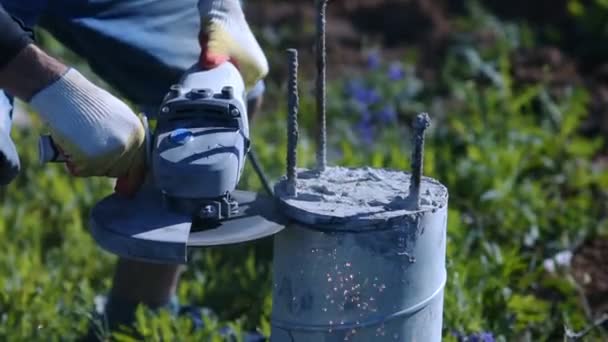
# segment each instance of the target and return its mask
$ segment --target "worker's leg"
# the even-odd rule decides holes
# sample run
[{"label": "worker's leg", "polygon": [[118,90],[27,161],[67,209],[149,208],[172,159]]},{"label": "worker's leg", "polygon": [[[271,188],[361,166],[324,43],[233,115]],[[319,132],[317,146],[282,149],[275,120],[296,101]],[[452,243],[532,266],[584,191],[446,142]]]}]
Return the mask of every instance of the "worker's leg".
[{"label": "worker's leg", "polygon": [[[131,102],[153,113],[168,90],[171,84],[175,83],[187,68],[197,61],[200,50],[197,39],[199,20],[197,9],[197,0],[168,1],[164,0],[99,0],[95,1],[71,1],[59,6],[52,6],[53,0],[41,20],[41,25],[73,51],[85,58],[96,73]],[[131,302],[140,302],[152,307],[168,305],[174,294],[180,271],[179,266],[154,264],[120,260],[117,266],[108,308],[111,316],[114,312],[114,304],[126,305]]]},{"label": "worker's leg", "polygon": [[179,277],[180,268],[173,265],[154,264],[123,259],[120,259],[116,266],[113,282],[113,286],[106,306],[105,315],[112,330],[122,325],[128,326],[133,322],[135,310],[139,304],[144,304],[151,309],[166,308],[176,311],[174,297]]},{"label": "worker's leg", "polygon": [[[179,14],[178,7],[164,6],[167,11],[163,16],[158,6],[148,14],[138,13],[138,8],[148,8],[140,1],[97,1],[94,6],[91,1],[38,1],[32,3],[14,0],[0,0],[9,12],[31,26],[39,24],[42,13],[51,19],[47,20],[46,27],[68,46],[87,60],[99,75],[129,98],[133,102],[143,105],[153,105],[161,99],[170,83],[176,79],[184,69],[196,60],[197,45],[177,38],[172,39],[157,33],[163,30],[160,20],[164,19],[167,26],[181,22],[193,27],[198,24],[196,16]],[[143,303],[152,308],[169,307],[175,293],[180,267],[173,265],[161,265],[119,260],[116,267],[113,286],[106,309],[108,322],[112,328],[131,322],[137,305]],[[4,138],[3,128],[10,128],[10,101],[0,90],[0,149]],[[158,56],[153,51],[172,51],[173,48],[181,52],[170,55]],[[113,11],[118,5],[122,5],[124,13]],[[181,1],[163,1],[167,4],[181,3]],[[194,1],[185,1],[195,9]],[[134,28],[134,21],[141,24]]]},{"label": "worker's leg", "polygon": [[197,39],[200,18],[196,8],[197,0],[166,1],[162,0],[130,0],[58,1],[62,6],[54,6],[51,0],[40,24],[73,51],[84,58],[95,72],[123,96],[136,105],[155,107],[159,104],[171,85],[176,82],[185,70],[197,61],[200,49]]},{"label": "worker's leg", "polygon": [[[96,73],[129,100],[147,110],[147,114],[153,114],[171,84],[175,83],[187,68],[197,61],[200,49],[198,42],[199,18],[196,0],[116,0],[70,1],[60,6],[52,6],[53,0],[41,22],[44,27],[69,48],[86,59]],[[134,303],[144,303],[151,307],[168,306],[174,294],[180,271],[177,266],[152,264],[120,260],[117,265],[113,287],[107,308],[108,319],[116,323],[127,322],[132,318]]]},{"label": "worker's leg", "polygon": [[[200,51],[198,36],[200,21],[196,0],[167,1],[163,0],[130,0],[60,1],[62,6],[53,6],[54,1],[50,0],[41,24],[62,42],[79,55],[84,57],[96,73],[134,104],[155,110],[171,85],[176,82],[186,69],[193,65],[198,59]],[[258,90],[264,90],[261,82]]]},{"label": "worker's leg", "polygon": [[[196,61],[200,50],[196,38],[199,22],[195,0],[168,1],[164,0],[130,0],[62,1],[59,7],[51,1],[39,23],[65,45],[87,61],[95,73],[132,103],[143,108],[156,108],[171,85],[178,80],[182,73]],[[137,304],[144,304],[150,308],[169,307],[174,296],[181,268],[176,265],[165,265],[131,261],[120,259],[117,264],[112,289],[106,306],[105,315],[112,329],[119,325],[132,323]]]}]

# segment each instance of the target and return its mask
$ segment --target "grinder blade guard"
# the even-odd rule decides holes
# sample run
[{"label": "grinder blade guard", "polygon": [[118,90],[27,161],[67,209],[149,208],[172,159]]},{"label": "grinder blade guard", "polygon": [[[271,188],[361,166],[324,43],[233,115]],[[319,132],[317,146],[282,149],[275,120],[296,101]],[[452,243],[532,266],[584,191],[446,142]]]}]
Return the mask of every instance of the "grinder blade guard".
[{"label": "grinder blade guard", "polygon": [[253,193],[236,190],[245,165],[245,161],[250,147],[249,126],[247,114],[245,85],[239,71],[231,63],[227,62],[215,68],[204,71],[190,70],[180,82],[172,87],[163,100],[153,129],[148,128],[147,153],[148,181],[134,198],[126,198],[117,194],[108,196],[94,207],[91,216],[93,236],[102,247],[122,257],[162,263],[185,263],[187,259],[187,248],[238,243],[261,238],[277,233],[285,227],[280,217],[275,213],[273,200]]}]

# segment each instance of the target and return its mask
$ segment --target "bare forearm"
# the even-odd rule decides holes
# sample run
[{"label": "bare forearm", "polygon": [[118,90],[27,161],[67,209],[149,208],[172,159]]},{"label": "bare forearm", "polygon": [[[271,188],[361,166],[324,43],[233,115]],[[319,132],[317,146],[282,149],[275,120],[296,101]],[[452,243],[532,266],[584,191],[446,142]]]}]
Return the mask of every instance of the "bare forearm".
[{"label": "bare forearm", "polygon": [[33,44],[33,35],[30,29],[17,19],[13,17],[0,4],[0,88],[21,99],[27,101],[37,92],[61,76],[66,70],[65,66],[45,53]]},{"label": "bare forearm", "polygon": [[66,66],[44,52],[32,43],[25,48],[2,69],[0,69],[0,88],[6,90],[11,94],[25,101],[29,101],[32,96],[60,77],[67,70]]}]

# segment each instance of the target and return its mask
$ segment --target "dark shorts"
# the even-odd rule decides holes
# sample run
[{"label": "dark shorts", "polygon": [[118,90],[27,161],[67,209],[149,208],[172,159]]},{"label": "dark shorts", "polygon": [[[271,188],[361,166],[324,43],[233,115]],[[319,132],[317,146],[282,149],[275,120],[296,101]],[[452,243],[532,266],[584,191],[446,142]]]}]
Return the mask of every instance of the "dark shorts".
[{"label": "dark shorts", "polygon": [[[179,79],[183,72],[197,61],[200,51],[197,39],[200,21],[197,6],[198,0],[55,0],[41,1],[13,0],[0,0],[7,11],[31,26],[37,25],[48,31],[59,41],[71,50],[85,59],[95,73],[127,99],[148,114],[153,115],[169,87]],[[252,97],[259,95],[264,87],[261,81],[249,95]],[[6,110],[2,109],[4,101],[0,100],[0,116],[6,116]]]}]

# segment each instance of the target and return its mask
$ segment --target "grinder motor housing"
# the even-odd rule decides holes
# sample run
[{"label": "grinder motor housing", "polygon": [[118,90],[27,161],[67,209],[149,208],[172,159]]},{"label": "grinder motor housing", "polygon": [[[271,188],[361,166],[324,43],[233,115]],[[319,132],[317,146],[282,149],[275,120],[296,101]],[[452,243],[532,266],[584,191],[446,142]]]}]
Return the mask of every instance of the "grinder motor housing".
[{"label": "grinder motor housing", "polygon": [[[151,172],[155,186],[163,193],[166,203],[171,209],[203,219],[219,220],[230,217],[238,208],[238,204],[229,196],[236,188],[242,173],[250,146],[249,127],[246,104],[246,93],[243,80],[239,72],[233,64],[227,62],[213,69],[202,71],[191,69],[177,85],[173,85],[161,104],[153,139],[148,139],[150,145]],[[202,84],[206,88],[198,88]]]}]

